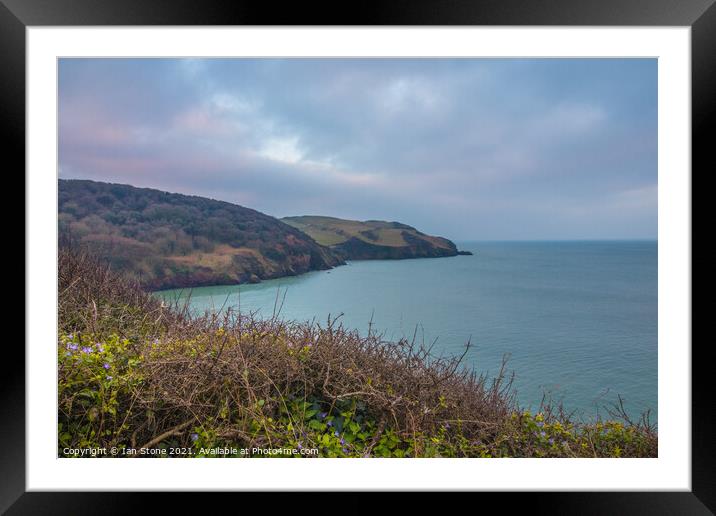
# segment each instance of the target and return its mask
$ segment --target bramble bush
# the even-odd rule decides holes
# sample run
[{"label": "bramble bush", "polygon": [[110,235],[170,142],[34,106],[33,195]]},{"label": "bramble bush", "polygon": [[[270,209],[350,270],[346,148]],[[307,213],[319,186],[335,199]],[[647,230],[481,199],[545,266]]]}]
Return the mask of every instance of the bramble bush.
[{"label": "bramble bush", "polygon": [[265,320],[227,310],[221,315],[192,316],[186,307],[167,307],[137,285],[115,274],[92,256],[61,250],[60,255],[58,366],[58,447],[60,456],[65,448],[156,448],[191,447],[196,457],[214,457],[213,449],[285,448],[291,450],[318,449],[319,457],[653,457],[657,455],[657,435],[646,414],[638,423],[629,420],[622,406],[611,421],[576,422],[548,402],[535,414],[520,409],[515,399],[510,378],[503,370],[492,380],[461,367],[462,357],[436,357],[413,341],[387,342],[373,332],[364,337],[330,319],[326,324],[285,322],[276,317]]}]

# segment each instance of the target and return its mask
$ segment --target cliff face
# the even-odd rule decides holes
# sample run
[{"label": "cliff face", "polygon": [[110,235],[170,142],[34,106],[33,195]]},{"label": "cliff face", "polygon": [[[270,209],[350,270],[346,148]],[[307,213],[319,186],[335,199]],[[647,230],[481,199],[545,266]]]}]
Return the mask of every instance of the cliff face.
[{"label": "cliff face", "polygon": [[409,236],[403,238],[414,240],[406,246],[387,246],[368,243],[358,238],[353,237],[340,244],[331,247],[333,250],[338,252],[342,256],[349,260],[392,259],[425,258],[452,256],[457,255],[457,248],[452,249],[434,246],[423,240]]},{"label": "cliff face", "polygon": [[[345,263],[341,255],[337,253],[314,252],[308,251],[309,254],[302,253],[296,256],[288,256],[279,260],[269,260],[259,253],[239,253],[231,254],[231,262],[217,267],[196,265],[174,269],[171,275],[160,277],[142,277],[142,285],[149,290],[157,290],[177,288],[188,288],[204,286],[258,283],[263,280],[297,275],[314,270],[326,270]],[[182,258],[176,258],[180,263]]]},{"label": "cliff face", "polygon": [[319,244],[299,230],[263,213],[233,204],[199,197],[168,193],[151,189],[89,181],[59,180],[59,225],[60,245],[73,245],[85,248],[109,262],[114,269],[137,278],[147,289],[159,289],[256,282],[266,279],[299,274],[313,270],[328,269],[345,262],[338,254]]},{"label": "cliff face", "polygon": [[410,226],[398,222],[372,221],[353,221],[328,217],[305,216],[301,217],[288,217],[281,220],[306,233],[319,243],[326,246],[347,260],[427,258],[454,256],[460,253],[454,243],[444,238],[427,235]]}]

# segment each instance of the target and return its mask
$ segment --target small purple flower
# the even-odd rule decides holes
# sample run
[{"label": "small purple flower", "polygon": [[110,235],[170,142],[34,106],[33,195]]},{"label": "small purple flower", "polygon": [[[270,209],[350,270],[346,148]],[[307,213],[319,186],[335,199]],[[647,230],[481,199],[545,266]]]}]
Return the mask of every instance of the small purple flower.
[{"label": "small purple flower", "polygon": [[108,363],[104,363],[103,367],[107,370],[110,369],[110,364]]},{"label": "small purple flower", "polygon": [[105,378],[108,380],[112,380],[113,378],[114,377],[109,375]]},{"label": "small purple flower", "polygon": [[444,426],[445,426],[445,429],[450,429],[450,425],[449,422],[446,422]]},{"label": "small purple flower", "polygon": [[540,421],[536,423],[539,428],[542,428],[544,425],[545,424],[541,421]]},{"label": "small purple flower", "polygon": [[554,445],[554,441],[555,442],[553,438],[550,438],[549,441],[548,441],[550,445]]},{"label": "small purple flower", "polygon": [[76,344],[68,344],[67,347],[67,349],[74,351],[76,351],[78,349],[78,345]]},{"label": "small purple flower", "polygon": [[191,441],[194,442],[198,440],[198,434],[196,433],[192,433],[190,436]]},{"label": "small purple flower", "polygon": [[340,435],[338,431],[335,431],[334,434],[334,436],[339,437]]},{"label": "small purple flower", "polygon": [[302,444],[299,442],[297,445],[297,449],[300,450],[303,448]]},{"label": "small purple flower", "polygon": [[343,438],[340,439],[340,444],[343,445],[345,445],[345,439]]},{"label": "small purple flower", "polygon": [[92,348],[90,347],[83,347],[81,351],[88,354],[92,352]]},{"label": "small purple flower", "polygon": [[327,412],[321,412],[318,414],[318,418],[320,419],[323,419],[327,416]]},{"label": "small purple flower", "polygon": [[326,423],[328,427],[334,426],[333,425],[332,421],[329,421]]},{"label": "small purple flower", "polygon": [[546,435],[547,434],[543,431],[540,432],[540,437],[545,437]]},{"label": "small purple flower", "polygon": [[349,450],[348,449],[344,447],[345,448],[342,448],[343,453],[347,453],[345,454],[349,453]]},{"label": "small purple flower", "polygon": [[96,343],[95,346],[100,353],[104,351],[104,346],[100,343]]}]

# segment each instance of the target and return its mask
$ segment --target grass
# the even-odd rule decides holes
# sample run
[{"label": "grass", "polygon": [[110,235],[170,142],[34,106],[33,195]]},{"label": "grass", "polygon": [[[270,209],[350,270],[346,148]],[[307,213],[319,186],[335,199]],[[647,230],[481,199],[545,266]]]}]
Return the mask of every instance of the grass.
[{"label": "grass", "polygon": [[325,246],[332,246],[340,244],[353,237],[369,244],[392,247],[401,247],[409,245],[403,237],[403,232],[405,231],[416,237],[429,242],[434,246],[443,248],[448,247],[443,239],[423,234],[411,227],[400,224],[395,228],[393,223],[381,221],[359,221],[340,219],[332,217],[316,216],[300,216],[298,217],[288,217],[281,220],[287,224],[307,234],[318,243]]},{"label": "grass", "polygon": [[647,416],[634,423],[620,410],[611,421],[575,422],[559,408],[545,404],[536,414],[520,410],[508,376],[504,370],[492,380],[462,367],[461,357],[434,357],[429,349],[413,341],[387,342],[374,332],[364,337],[335,320],[319,323],[287,323],[277,318],[261,319],[227,310],[220,315],[191,316],[186,307],[166,307],[132,281],[115,274],[96,258],[64,249],[59,256],[58,421],[58,455],[72,457],[77,449],[115,447],[123,457],[144,449],[148,456],[263,456],[256,449],[282,450],[281,456],[358,457],[653,457],[657,455],[657,435]]}]

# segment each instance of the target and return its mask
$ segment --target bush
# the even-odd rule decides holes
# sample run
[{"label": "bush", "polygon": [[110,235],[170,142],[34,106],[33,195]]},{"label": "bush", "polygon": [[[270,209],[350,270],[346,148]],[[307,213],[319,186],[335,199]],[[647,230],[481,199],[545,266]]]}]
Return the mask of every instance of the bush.
[{"label": "bush", "polygon": [[261,448],[286,449],[291,456],[304,449],[317,449],[320,457],[602,457],[657,456],[657,433],[647,422],[613,421],[577,423],[547,404],[535,415],[518,409],[509,378],[503,371],[492,380],[461,367],[461,357],[439,358],[414,341],[387,342],[374,332],[364,337],[331,319],[326,324],[285,322],[275,317],[267,320],[229,310],[221,315],[191,316],[187,306],[166,307],[136,284],[112,273],[95,258],[63,249],[60,256],[58,367],[59,371],[59,454],[66,448],[113,447],[120,449],[191,447],[194,456],[246,455],[236,450]]}]

